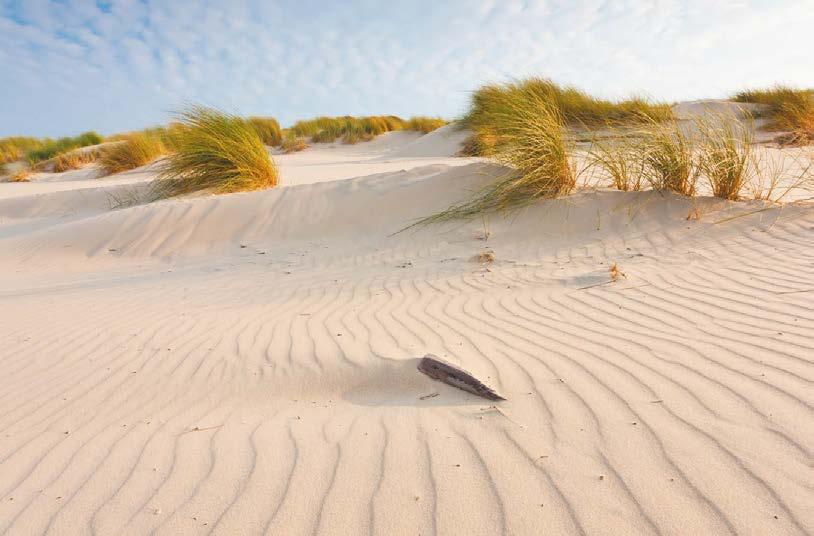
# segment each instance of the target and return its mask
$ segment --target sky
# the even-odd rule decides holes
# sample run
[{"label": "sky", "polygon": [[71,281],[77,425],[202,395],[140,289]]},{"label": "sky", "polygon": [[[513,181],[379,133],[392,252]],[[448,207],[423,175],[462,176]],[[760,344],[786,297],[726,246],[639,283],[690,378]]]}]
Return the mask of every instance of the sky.
[{"label": "sky", "polygon": [[284,125],[318,115],[375,114],[459,116],[465,111],[470,93],[480,85],[536,75],[582,88],[601,97],[618,98],[634,94],[672,101],[725,96],[738,89],[783,83],[814,88],[811,33],[814,28],[814,0],[403,0],[224,0],[220,1],[154,0],[0,0],[0,135],[62,136],[92,129],[107,134],[166,123],[178,109],[195,102],[246,115],[271,115]]}]

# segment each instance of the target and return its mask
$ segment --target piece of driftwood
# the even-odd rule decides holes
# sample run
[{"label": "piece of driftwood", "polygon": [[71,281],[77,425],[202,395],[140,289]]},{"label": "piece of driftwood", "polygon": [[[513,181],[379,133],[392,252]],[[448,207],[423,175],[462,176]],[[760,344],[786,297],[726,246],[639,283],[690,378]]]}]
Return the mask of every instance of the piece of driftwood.
[{"label": "piece of driftwood", "polygon": [[434,379],[489,400],[506,400],[480,381],[467,372],[441,360],[432,354],[428,354],[419,361],[418,370],[430,377]]}]

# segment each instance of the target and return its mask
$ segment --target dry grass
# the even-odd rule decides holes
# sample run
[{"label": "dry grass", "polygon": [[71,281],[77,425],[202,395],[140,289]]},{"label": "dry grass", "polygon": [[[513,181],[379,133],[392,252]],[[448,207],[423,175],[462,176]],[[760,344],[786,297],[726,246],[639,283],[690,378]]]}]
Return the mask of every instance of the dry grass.
[{"label": "dry grass", "polygon": [[588,155],[589,167],[602,169],[612,181],[615,188],[624,191],[639,191],[643,188],[645,181],[644,168],[645,160],[642,156],[642,147],[641,140],[622,136],[615,137],[597,138],[592,142]]},{"label": "dry grass", "polygon": [[755,171],[746,187],[752,199],[774,202],[780,202],[792,191],[799,188],[806,188],[810,190],[814,187],[814,150],[807,153],[793,154],[779,150],[773,155],[769,152],[762,158],[754,157],[754,167]]},{"label": "dry grass", "polygon": [[699,135],[697,160],[699,172],[707,179],[714,196],[731,200],[739,200],[743,189],[750,179],[750,174],[756,170],[752,143],[754,129],[751,122],[741,123],[733,117],[721,114],[708,114],[699,118],[695,122]]},{"label": "dry grass", "polygon": [[439,117],[413,116],[409,119],[405,125],[404,130],[418,131],[426,134],[444,126],[449,122]]},{"label": "dry grass", "polygon": [[548,100],[533,98],[522,98],[508,102],[500,113],[493,113],[494,127],[502,142],[496,146],[493,159],[511,169],[505,176],[481,190],[470,200],[423,219],[413,225],[423,225],[457,219],[470,219],[494,212],[509,212],[545,198],[553,198],[570,193],[576,187],[577,175],[575,164],[571,157],[573,145],[567,136],[561,111]]},{"label": "dry grass", "polygon": [[99,134],[89,131],[74,137],[65,137],[54,140],[48,140],[43,143],[41,147],[30,151],[26,154],[26,158],[31,165],[44,161],[77,148],[84,147],[101,143],[103,139]]},{"label": "dry grass", "polygon": [[644,126],[639,134],[641,140],[640,153],[643,160],[643,172],[645,180],[650,184],[653,189],[670,191],[688,196],[695,196],[699,171],[695,158],[695,147],[691,134],[682,130],[678,122],[673,120],[665,122],[651,121]]},{"label": "dry grass", "polygon": [[18,161],[23,159],[28,152],[37,149],[50,140],[45,140],[29,137],[16,136],[12,137],[0,138],[0,165]]},{"label": "dry grass", "polygon": [[165,145],[157,135],[144,133],[135,133],[126,136],[122,140],[105,147],[99,159],[99,163],[104,175],[110,175],[134,169],[151,163],[167,152]]},{"label": "dry grass", "polygon": [[496,258],[494,251],[490,249],[484,249],[472,258],[473,261],[482,264],[490,264],[494,262]]},{"label": "dry grass", "polygon": [[308,146],[304,137],[298,136],[290,132],[289,132],[282,138],[281,148],[286,154],[301,151],[307,148]]},{"label": "dry grass", "polygon": [[202,106],[192,106],[179,114],[179,119],[184,128],[180,130],[175,139],[176,151],[166,158],[159,177],[153,184],[150,199],[165,198],[205,190],[215,193],[224,193],[267,188],[276,186],[278,179],[277,169],[252,124],[243,118]]},{"label": "dry grass", "polygon": [[248,121],[254,128],[265,145],[272,146],[279,146],[282,142],[282,131],[277,120],[271,117],[249,117]]},{"label": "dry grass", "polygon": [[18,183],[23,182],[30,182],[30,175],[32,174],[31,170],[27,169],[22,169],[10,175],[8,182],[14,182]]},{"label": "dry grass", "polygon": [[462,119],[462,126],[472,130],[477,139],[471,146],[469,152],[479,151],[477,155],[488,156],[494,152],[496,146],[502,142],[497,126],[518,101],[546,102],[558,109],[565,123],[572,127],[581,127],[601,125],[633,125],[645,122],[659,122],[672,118],[672,113],[668,104],[654,103],[642,98],[635,98],[619,101],[611,101],[594,97],[573,87],[563,87],[549,80],[538,78],[530,78],[521,81],[484,86],[473,93],[468,114]]},{"label": "dry grass", "polygon": [[95,148],[88,150],[84,150],[80,149],[71,151],[60,155],[53,159],[53,171],[59,173],[82,168],[84,165],[95,162],[99,159],[102,153],[100,149]]},{"label": "dry grass", "polygon": [[611,282],[616,282],[622,278],[627,278],[626,274],[620,270],[616,262],[613,262],[609,269],[610,279],[611,277]]},{"label": "dry grass", "polygon": [[814,141],[814,89],[797,89],[779,85],[772,88],[756,90],[746,90],[738,93],[732,98],[738,102],[762,104],[768,107],[767,114],[770,120],[768,128],[772,130],[790,131],[780,138],[781,143],[797,145],[804,145]]}]

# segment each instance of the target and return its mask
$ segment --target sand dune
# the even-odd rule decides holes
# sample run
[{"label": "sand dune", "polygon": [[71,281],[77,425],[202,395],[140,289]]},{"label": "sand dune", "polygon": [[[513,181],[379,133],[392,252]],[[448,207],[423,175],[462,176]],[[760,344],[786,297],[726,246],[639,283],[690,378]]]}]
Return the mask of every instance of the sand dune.
[{"label": "sand dune", "polygon": [[[420,138],[395,132],[365,147],[319,147],[279,158],[284,187],[262,192],[174,200],[110,211],[110,191],[142,184],[149,170],[88,185],[80,181],[0,185],[0,534],[810,534],[814,529],[814,360],[814,209],[809,202],[775,206],[645,192],[589,191],[537,205],[508,220],[497,218],[396,233],[418,218],[457,201],[503,170],[475,159],[454,159],[440,132]],[[509,399],[496,405],[430,379],[416,371],[416,360],[430,352],[470,371]],[[496,255],[492,264],[472,260],[487,247]],[[609,269],[614,261],[625,276],[611,283]]]}]

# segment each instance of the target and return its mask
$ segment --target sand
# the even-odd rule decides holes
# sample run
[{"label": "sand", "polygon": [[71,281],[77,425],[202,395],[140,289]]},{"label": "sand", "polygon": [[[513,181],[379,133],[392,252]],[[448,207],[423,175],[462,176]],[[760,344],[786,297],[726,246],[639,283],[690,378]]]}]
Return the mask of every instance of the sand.
[{"label": "sand", "polygon": [[[324,534],[328,535],[747,534],[807,534],[814,532],[814,207],[809,201],[776,206],[642,192],[585,190],[562,200],[541,203],[508,220],[501,217],[397,233],[406,225],[467,195],[504,170],[478,159],[453,158],[460,139],[449,129],[426,136],[394,132],[367,144],[316,146],[297,154],[278,156],[284,186],[268,191],[173,200],[111,211],[110,198],[155,176],[150,168],[96,180],[92,168],[0,187],[0,534]],[[496,404],[434,381],[416,370],[417,360],[429,352],[464,368],[508,399]],[[488,249],[494,262],[472,260]],[[612,263],[624,274],[611,281]]]}]

